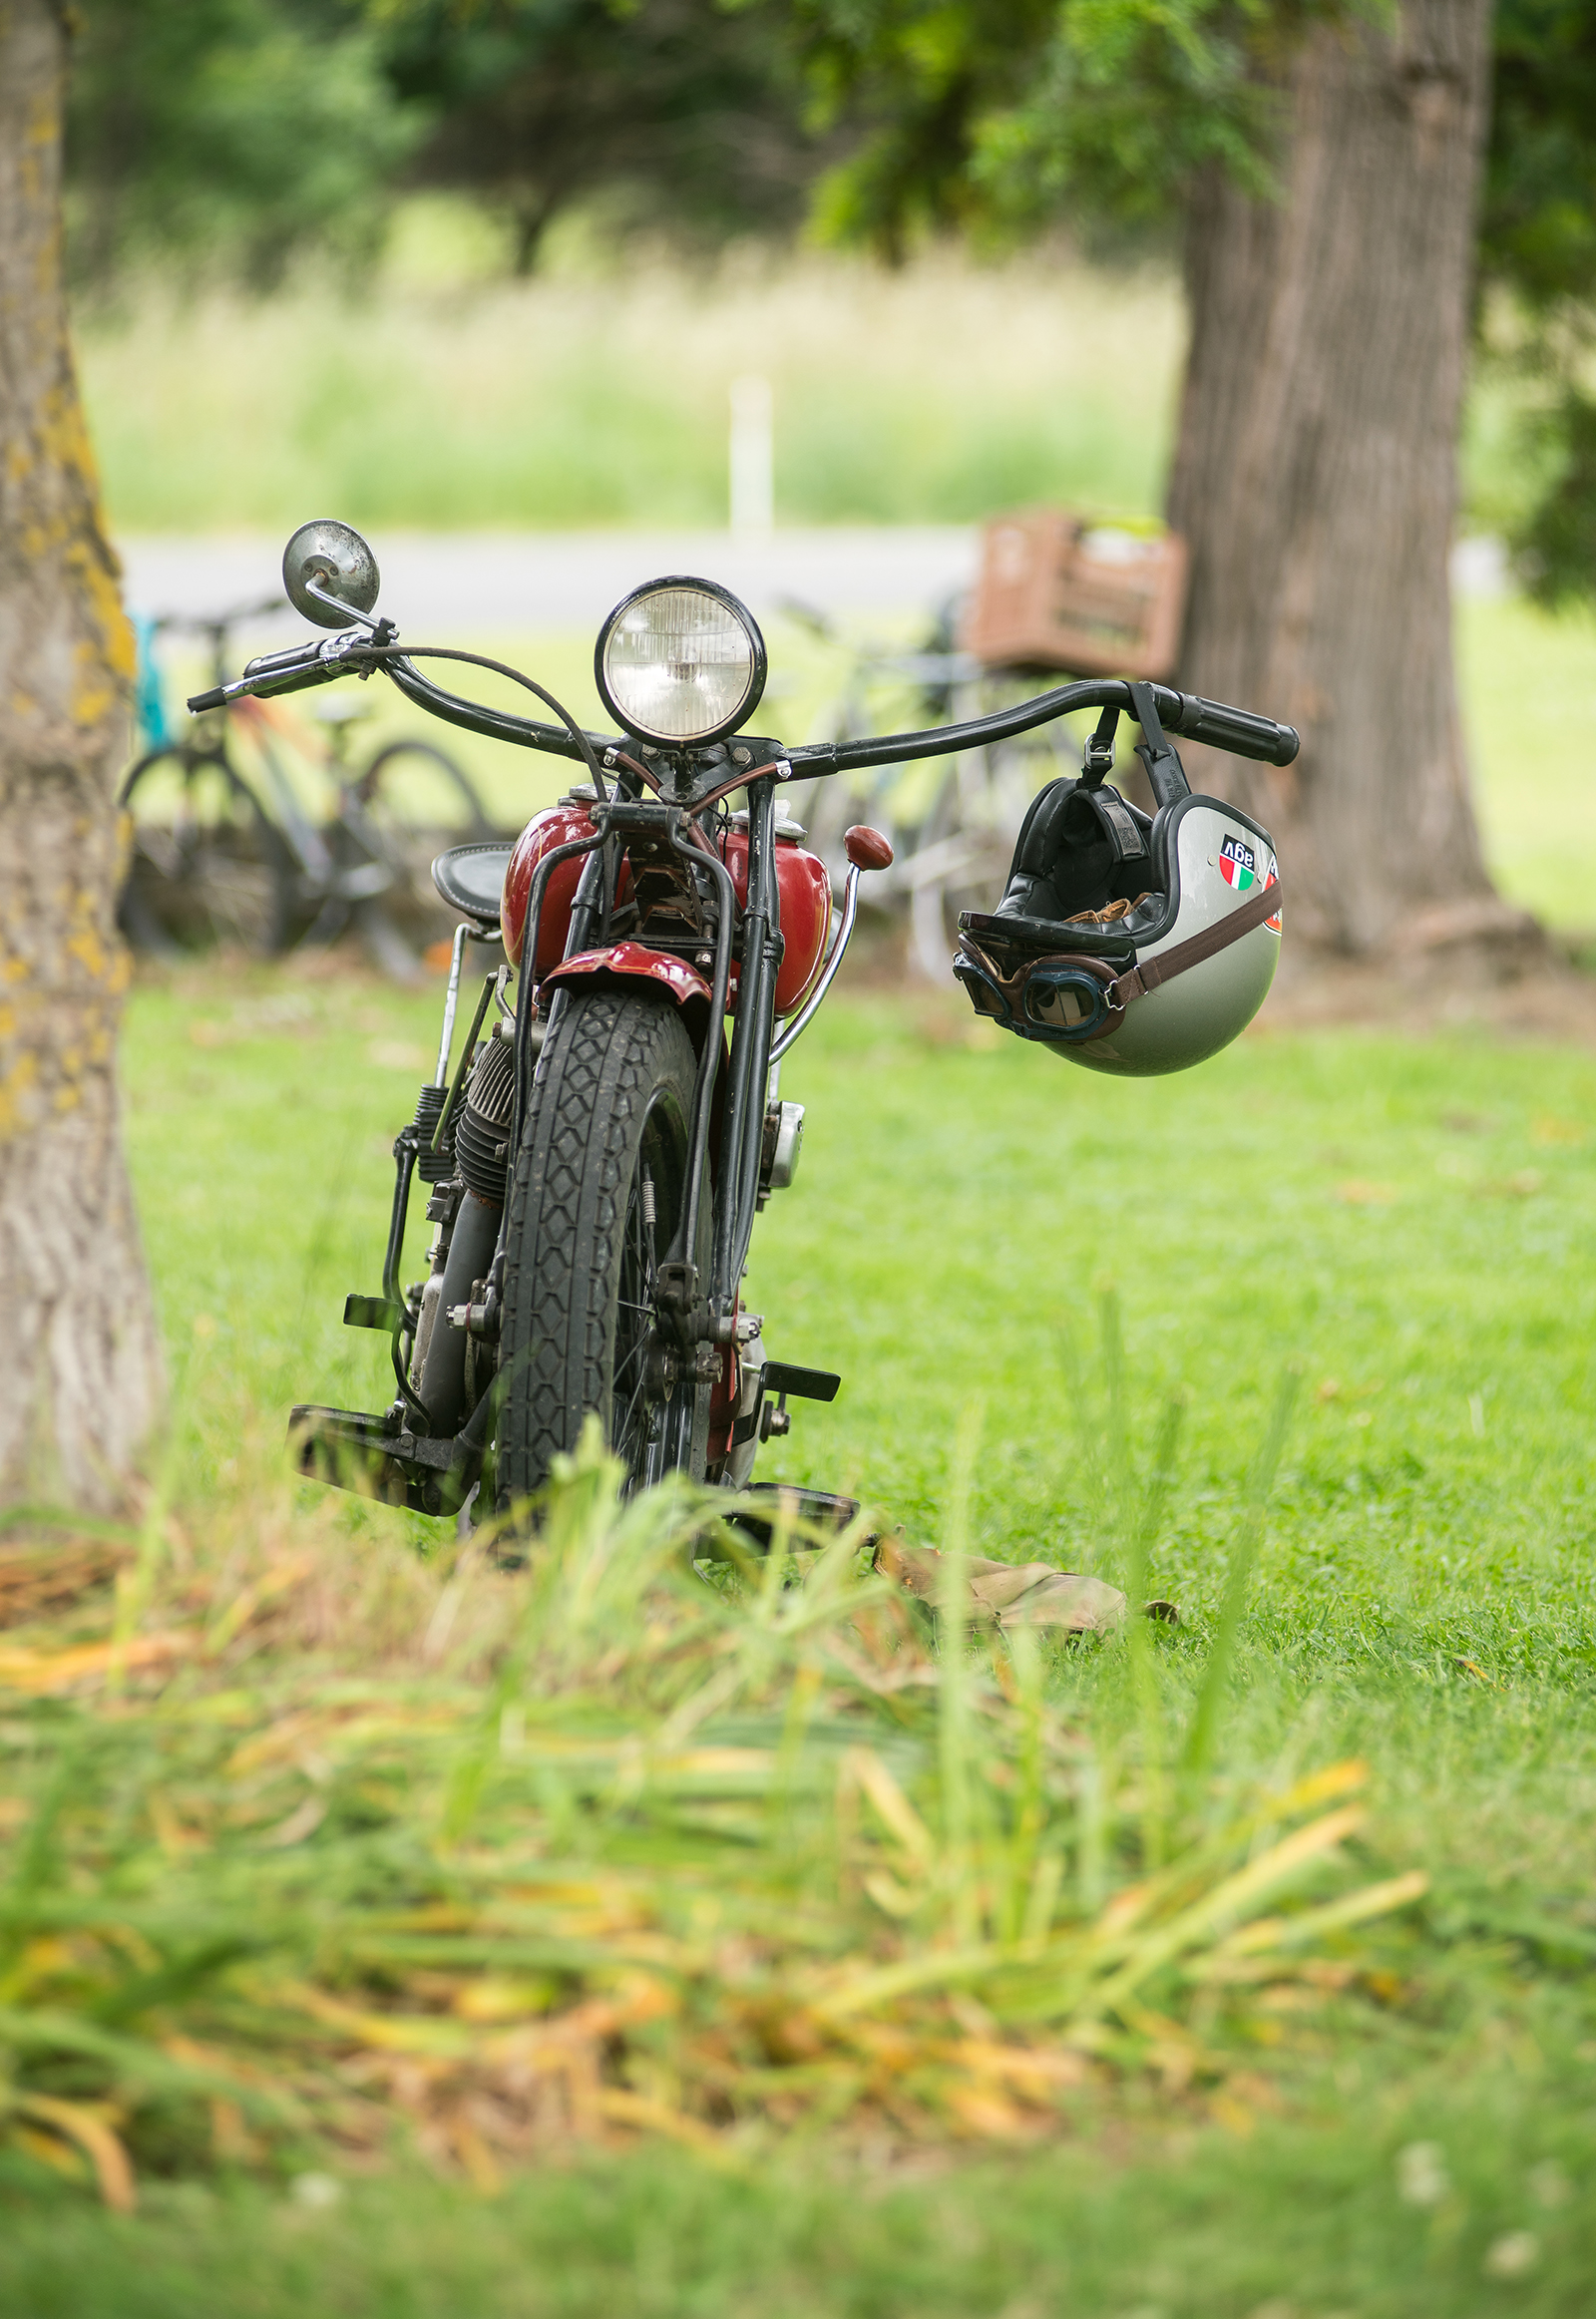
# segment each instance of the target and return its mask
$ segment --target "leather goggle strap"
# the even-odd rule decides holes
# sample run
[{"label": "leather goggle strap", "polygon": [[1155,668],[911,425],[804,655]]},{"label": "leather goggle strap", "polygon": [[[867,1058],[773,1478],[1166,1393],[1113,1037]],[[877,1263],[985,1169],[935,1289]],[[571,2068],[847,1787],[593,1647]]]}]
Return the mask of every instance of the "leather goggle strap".
[{"label": "leather goggle strap", "polygon": [[1119,976],[1112,986],[1112,996],[1121,1007],[1211,958],[1276,915],[1282,907],[1283,888],[1277,879],[1200,933],[1167,951],[1138,963]]},{"label": "leather goggle strap", "polygon": [[1004,974],[967,932],[960,934],[960,952],[967,961],[979,966],[1009,1001],[1017,998],[1032,975],[1049,966],[1063,966],[1087,971],[1107,989],[1113,981],[1113,969],[1106,962],[1080,954],[1062,953],[1042,954],[1023,960],[1011,973]]},{"label": "leather goggle strap", "polygon": [[981,1012],[985,1012],[968,975],[960,972],[961,967],[972,968],[996,992],[1007,1014],[1007,1028],[1024,1026],[1024,1036],[1071,1036],[1069,1032],[1026,1021],[1022,995],[1030,979],[1048,968],[1064,968],[1096,984],[1102,994],[1106,1018],[1092,1030],[1076,1034],[1083,1040],[1104,1035],[1122,1018],[1123,1006],[1116,996],[1113,968],[1104,961],[1079,954],[1048,954],[1025,960],[1010,973],[1004,974],[967,932],[962,932],[955,967]]}]

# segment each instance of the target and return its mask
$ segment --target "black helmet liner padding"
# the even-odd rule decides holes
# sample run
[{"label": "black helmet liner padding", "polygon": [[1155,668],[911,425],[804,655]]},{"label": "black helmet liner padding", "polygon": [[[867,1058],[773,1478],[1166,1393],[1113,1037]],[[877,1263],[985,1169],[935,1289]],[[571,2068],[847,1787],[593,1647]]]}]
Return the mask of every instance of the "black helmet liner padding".
[{"label": "black helmet liner padding", "polygon": [[[1130,871],[1128,899],[1144,894],[1139,907],[1106,926],[1060,923],[1120,897],[1112,888],[1098,898],[1076,901],[1070,911],[1054,909],[1054,895],[1067,881],[1054,866],[1049,874],[1023,875],[1020,860],[1039,817],[1034,810],[1057,791],[1077,789],[1079,785],[1059,780],[1041,792],[1023,822],[1008,883],[997,914],[961,913],[960,925],[990,951],[1016,957],[1063,950],[1089,954],[1114,963],[1126,962],[1141,949],[1162,939],[1171,930],[1179,911],[1177,833],[1182,820],[1195,804],[1218,810],[1268,845],[1271,841],[1260,825],[1237,809],[1213,798],[1186,796],[1160,808],[1151,820],[1115,795],[1115,800],[1134,821],[1147,847],[1146,859],[1115,865],[1119,873]],[[1047,859],[1038,844],[1033,857],[1041,874]],[[1054,803],[1054,816],[1061,817],[1067,798]]]},{"label": "black helmet liner padding", "polygon": [[1031,803],[1020,829],[999,916],[1059,923],[1115,901],[1134,901],[1155,885],[1150,839],[1151,822],[1112,788],[1061,777],[1045,787]]}]

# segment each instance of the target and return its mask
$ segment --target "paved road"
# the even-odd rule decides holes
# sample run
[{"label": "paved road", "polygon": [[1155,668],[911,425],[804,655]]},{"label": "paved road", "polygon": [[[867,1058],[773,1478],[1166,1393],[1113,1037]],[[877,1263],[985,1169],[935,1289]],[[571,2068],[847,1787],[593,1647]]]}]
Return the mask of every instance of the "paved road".
[{"label": "paved road", "polygon": [[[631,587],[650,577],[681,573],[713,577],[764,616],[788,595],[844,615],[904,613],[934,606],[969,581],[978,538],[973,527],[779,531],[763,539],[738,539],[726,533],[382,534],[372,539],[383,574],[382,605],[412,638],[596,629],[604,615]],[[234,536],[211,539],[131,538],[121,541],[129,603],[140,611],[203,611],[264,597],[278,582],[281,542]]]}]

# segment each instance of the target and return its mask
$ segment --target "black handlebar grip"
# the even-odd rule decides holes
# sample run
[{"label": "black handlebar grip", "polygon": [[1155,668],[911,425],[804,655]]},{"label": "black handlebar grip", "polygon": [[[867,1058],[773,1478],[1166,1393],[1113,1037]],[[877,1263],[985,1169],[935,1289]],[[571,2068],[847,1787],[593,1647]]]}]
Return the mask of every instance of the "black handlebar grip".
[{"label": "black handlebar grip", "polygon": [[188,710],[195,715],[226,705],[226,692],[224,687],[218,686],[189,697],[187,703]]},{"label": "black handlebar grip", "polygon": [[1301,741],[1296,729],[1259,715],[1193,695],[1180,694],[1181,714],[1178,729],[1183,737],[1204,742],[1247,758],[1283,766],[1293,763],[1298,754]]}]

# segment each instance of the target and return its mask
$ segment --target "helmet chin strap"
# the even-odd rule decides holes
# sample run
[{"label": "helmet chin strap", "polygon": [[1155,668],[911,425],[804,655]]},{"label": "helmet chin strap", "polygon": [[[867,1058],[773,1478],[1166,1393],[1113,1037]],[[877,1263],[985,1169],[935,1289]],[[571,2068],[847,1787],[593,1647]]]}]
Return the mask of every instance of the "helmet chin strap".
[{"label": "helmet chin strap", "polygon": [[1283,890],[1278,877],[1209,927],[1167,950],[1134,965],[1115,978],[1109,989],[1110,1000],[1122,1012],[1124,1006],[1215,955],[1276,915],[1282,908]]},{"label": "helmet chin strap", "polygon": [[1160,806],[1168,806],[1191,794],[1180,758],[1165,734],[1157,710],[1153,685],[1143,681],[1132,681],[1129,686],[1134,716],[1142,729],[1143,739],[1134,752],[1143,759],[1154,796]]}]

